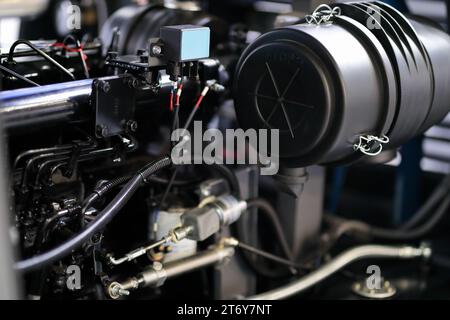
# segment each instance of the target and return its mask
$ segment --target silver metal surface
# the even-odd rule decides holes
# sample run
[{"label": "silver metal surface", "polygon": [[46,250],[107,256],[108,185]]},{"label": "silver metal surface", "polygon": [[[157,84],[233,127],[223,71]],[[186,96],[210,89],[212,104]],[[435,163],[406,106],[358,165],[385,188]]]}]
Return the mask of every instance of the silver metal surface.
[{"label": "silver metal surface", "polygon": [[431,253],[431,249],[427,248],[403,247],[386,246],[378,245],[363,245],[347,250],[314,271],[307,275],[282,287],[263,293],[248,297],[249,300],[275,300],[287,298],[304,291],[312,287],[349,264],[362,259],[375,258],[411,259],[421,257],[429,257]]},{"label": "silver metal surface", "polygon": [[140,247],[126,254],[122,257],[118,259],[116,259],[112,256],[109,257],[109,261],[114,265],[118,265],[127,262],[131,261],[139,257],[144,255],[149,251],[162,245],[168,243],[171,239],[172,241],[172,236],[166,236],[160,240],[145,247]]},{"label": "silver metal surface", "polygon": [[0,300],[5,300],[20,299],[21,288],[18,274],[13,270],[14,254],[14,245],[19,241],[17,230],[12,228],[14,222],[10,221],[11,215],[9,208],[9,200],[7,196],[9,194],[9,190],[6,185],[7,177],[4,170],[6,166],[5,163],[6,157],[5,157],[3,136],[0,139],[0,257]]},{"label": "silver metal surface", "polygon": [[247,207],[247,203],[244,201],[240,201],[231,195],[225,195],[217,198],[213,205],[217,208],[217,212],[221,219],[221,225],[226,226],[230,225],[239,219],[243,211],[245,211]]},{"label": "silver metal surface", "polygon": [[369,288],[366,283],[366,280],[356,282],[352,286],[352,291],[356,294],[362,297],[372,299],[387,299],[393,297],[397,292],[396,288],[388,281],[382,279],[381,283],[379,288]]},{"label": "silver metal surface", "polygon": [[111,298],[116,299],[123,295],[127,295],[127,291],[133,290],[144,287],[157,286],[161,286],[165,280],[178,276],[182,274],[215,264],[222,263],[226,261],[233,256],[235,252],[234,248],[220,245],[193,256],[165,264],[161,268],[161,264],[155,265],[135,276],[123,282],[114,282],[109,285],[107,291]]},{"label": "silver metal surface", "polygon": [[82,103],[87,103],[92,91],[92,80],[82,80],[70,82],[50,85],[45,86],[6,91],[0,93],[0,115],[6,129],[15,128],[21,128],[33,125],[47,124],[56,121],[61,121],[70,119],[77,111],[77,106]]}]

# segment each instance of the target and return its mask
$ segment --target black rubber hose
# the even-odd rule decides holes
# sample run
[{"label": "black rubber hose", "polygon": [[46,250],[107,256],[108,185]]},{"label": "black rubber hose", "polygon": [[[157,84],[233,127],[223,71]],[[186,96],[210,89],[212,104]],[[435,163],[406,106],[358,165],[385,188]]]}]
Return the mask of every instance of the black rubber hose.
[{"label": "black rubber hose", "polygon": [[391,240],[401,240],[401,241],[417,239],[425,235],[433,229],[441,220],[445,215],[450,205],[450,196],[447,196],[441,203],[432,217],[428,220],[422,225],[414,229],[408,230],[396,230],[373,227],[370,228],[369,233],[373,237],[386,239]]},{"label": "black rubber hose", "polygon": [[[173,186],[182,187],[191,186],[199,183],[203,180],[200,178],[191,178],[193,179],[185,180],[176,180],[173,182]],[[147,181],[154,183],[161,184],[167,184],[171,181],[169,179],[163,178],[159,176],[151,176],[147,178]]]},{"label": "black rubber hose", "polygon": [[78,234],[59,246],[45,253],[17,262],[14,267],[17,271],[28,272],[45,266],[66,256],[83,245],[87,241],[96,233],[107,225],[117,214],[135,193],[145,182],[147,177],[163,168],[172,164],[170,157],[165,157],[150,164],[142,169],[127,183],[110,203],[99,214],[89,225]]},{"label": "black rubber hose", "polygon": [[450,175],[447,175],[435,189],[426,201],[415,214],[404,223],[400,227],[401,230],[407,230],[412,228],[425,219],[429,214],[444,197],[449,193],[450,185]]},{"label": "black rubber hose", "polygon": [[[132,176],[125,176],[114,179],[110,181],[106,181],[94,190],[83,202],[82,208],[84,212],[96,201],[102,197],[116,187],[128,181]],[[173,185],[181,187],[191,185],[200,182],[200,179],[194,179],[190,180],[177,180],[173,181]],[[147,182],[162,184],[168,184],[170,181],[167,179],[155,176],[151,176],[146,178]]]},{"label": "black rubber hose", "polygon": [[228,167],[226,165],[213,163],[209,166],[218,173],[226,180],[229,185],[232,196],[233,195],[238,199],[242,199],[242,197],[239,182],[236,176],[232,170]]},{"label": "black rubber hose", "polygon": [[263,214],[270,222],[274,230],[279,244],[284,254],[289,260],[293,260],[293,255],[285,235],[282,225],[280,221],[277,213],[270,203],[263,199],[254,199],[247,202],[247,209],[257,208],[259,213]]},{"label": "black rubber hose", "polygon": [[116,187],[130,180],[132,176],[123,176],[125,177],[120,177],[103,183],[93,191],[91,195],[90,195],[83,201],[82,210],[83,213],[96,201],[102,197]]},{"label": "black rubber hose", "polygon": [[[345,233],[354,232],[365,236],[388,239],[389,240],[409,240],[421,237],[433,229],[441,220],[447,211],[449,206],[450,175],[447,175],[436,188],[431,195],[416,213],[406,222],[396,229],[380,228],[369,225],[363,222],[344,219],[325,215],[325,219],[336,222],[342,226],[341,230],[337,236],[338,237]],[[426,221],[422,225],[414,227],[422,221]],[[438,207],[434,213],[432,209]]]}]

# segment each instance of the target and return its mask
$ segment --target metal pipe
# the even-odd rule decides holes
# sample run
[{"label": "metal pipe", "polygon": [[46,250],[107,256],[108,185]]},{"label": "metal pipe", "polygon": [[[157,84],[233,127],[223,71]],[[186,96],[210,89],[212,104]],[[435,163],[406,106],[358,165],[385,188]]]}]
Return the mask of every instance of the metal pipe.
[{"label": "metal pipe", "polygon": [[55,84],[38,87],[34,87],[0,92],[0,116],[6,129],[13,129],[23,128],[28,126],[47,125],[52,122],[68,120],[72,119],[74,115],[81,113],[81,110],[77,108],[79,105],[88,103],[92,90],[92,80],[82,80]]},{"label": "metal pipe", "polygon": [[140,247],[126,254],[122,257],[117,259],[112,256],[109,257],[109,261],[114,265],[118,265],[127,262],[131,261],[145,254],[149,251],[154,248],[156,248],[172,240],[172,236],[167,236],[162,239],[145,247]]},{"label": "metal pipe", "polygon": [[[89,112],[95,113],[95,108],[90,106],[89,102],[92,92],[93,79],[84,79],[75,81],[21,89],[11,90],[0,92],[0,117],[3,121],[4,126],[8,131],[26,129],[32,126],[47,126],[58,123],[64,123],[68,121],[88,119]],[[159,91],[157,96],[152,90],[139,90],[137,93],[137,107],[143,105],[148,106],[149,101],[158,101],[157,98],[168,96],[172,86],[171,82],[164,79],[159,82]]]},{"label": "metal pipe", "polygon": [[193,256],[163,265],[157,262],[150,268],[123,282],[113,282],[108,286],[107,291],[111,298],[116,299],[125,295],[129,295],[130,291],[145,287],[154,286],[161,286],[166,279],[173,278],[182,274],[215,264],[221,263],[232,257],[235,251],[234,248],[220,245]]},{"label": "metal pipe", "polygon": [[431,249],[427,247],[416,248],[407,246],[400,247],[376,245],[364,245],[349,249],[336,257],[319,268],[302,278],[282,287],[263,293],[248,297],[249,300],[273,300],[284,299],[304,291],[312,287],[349,264],[362,259],[375,258],[411,259],[421,257],[429,257],[431,254]]},{"label": "metal pipe", "polygon": [[208,266],[218,263],[221,263],[233,256],[235,251],[234,248],[228,247],[218,247],[211,250],[206,251],[200,254],[193,257],[192,259],[180,260],[171,264],[166,269],[166,278],[172,278],[185,273],[189,272]]}]

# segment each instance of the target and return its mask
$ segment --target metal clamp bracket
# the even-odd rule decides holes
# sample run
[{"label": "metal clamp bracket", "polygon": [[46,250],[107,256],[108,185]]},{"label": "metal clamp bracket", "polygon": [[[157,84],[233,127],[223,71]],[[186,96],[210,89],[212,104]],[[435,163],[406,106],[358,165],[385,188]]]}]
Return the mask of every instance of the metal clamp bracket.
[{"label": "metal clamp bracket", "polygon": [[370,156],[375,156],[379,155],[382,151],[383,149],[383,145],[389,143],[389,138],[385,135],[379,137],[372,135],[362,135],[360,136],[359,137],[359,141],[353,145],[353,147],[355,151],[359,151],[364,154]]},{"label": "metal clamp bracket", "polygon": [[341,8],[339,7],[333,7],[333,8],[328,5],[324,4],[320,4],[314,11],[311,15],[307,15],[305,18],[307,23],[310,24],[314,24],[319,25],[325,23],[331,22],[333,18],[333,17],[341,15]]}]

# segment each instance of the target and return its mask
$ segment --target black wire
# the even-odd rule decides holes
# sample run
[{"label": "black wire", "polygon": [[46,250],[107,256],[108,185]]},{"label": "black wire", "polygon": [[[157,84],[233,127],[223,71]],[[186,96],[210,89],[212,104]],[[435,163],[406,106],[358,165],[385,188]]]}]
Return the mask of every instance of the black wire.
[{"label": "black wire", "polygon": [[249,245],[243,243],[239,241],[237,246],[240,248],[270,260],[283,264],[296,269],[300,269],[304,270],[309,269],[302,265],[286,259],[270,253],[259,249]]},{"label": "black wire", "polygon": [[171,165],[170,157],[166,157],[153,162],[141,169],[121,190],[116,196],[98,215],[88,226],[79,233],[59,246],[49,251],[18,262],[14,266],[16,270],[24,272],[32,271],[45,266],[66,256],[83,245],[86,242],[96,233],[103,228],[115,217],[134,194],[140,186],[144,184],[147,177],[167,166]]},{"label": "black wire", "polygon": [[0,70],[1,70],[6,73],[29,84],[33,86],[35,86],[39,87],[40,85],[19,74],[5,67],[0,64]]},{"label": "black wire", "polygon": [[174,109],[174,120],[172,128],[172,130],[175,130],[179,128],[179,110],[180,106],[179,104],[175,104]]},{"label": "black wire", "polygon": [[18,40],[13,43],[13,44],[10,49],[8,57],[8,62],[14,62],[14,52],[16,47],[21,44],[27,45],[29,47],[39,55],[54,66],[65,74],[72,80],[76,80],[73,74],[59,63],[44,52],[38,48],[29,41],[25,40]]},{"label": "black wire", "polygon": [[186,121],[184,128],[184,130],[187,130],[191,124],[191,123],[193,120],[198,109],[199,109],[198,107],[194,107],[189,115],[187,120]]},{"label": "black wire", "polygon": [[166,199],[167,198],[172,187],[176,178],[178,172],[178,168],[177,166],[174,170],[174,171],[164,192],[162,198],[160,202],[160,206],[163,207],[165,203]]}]

